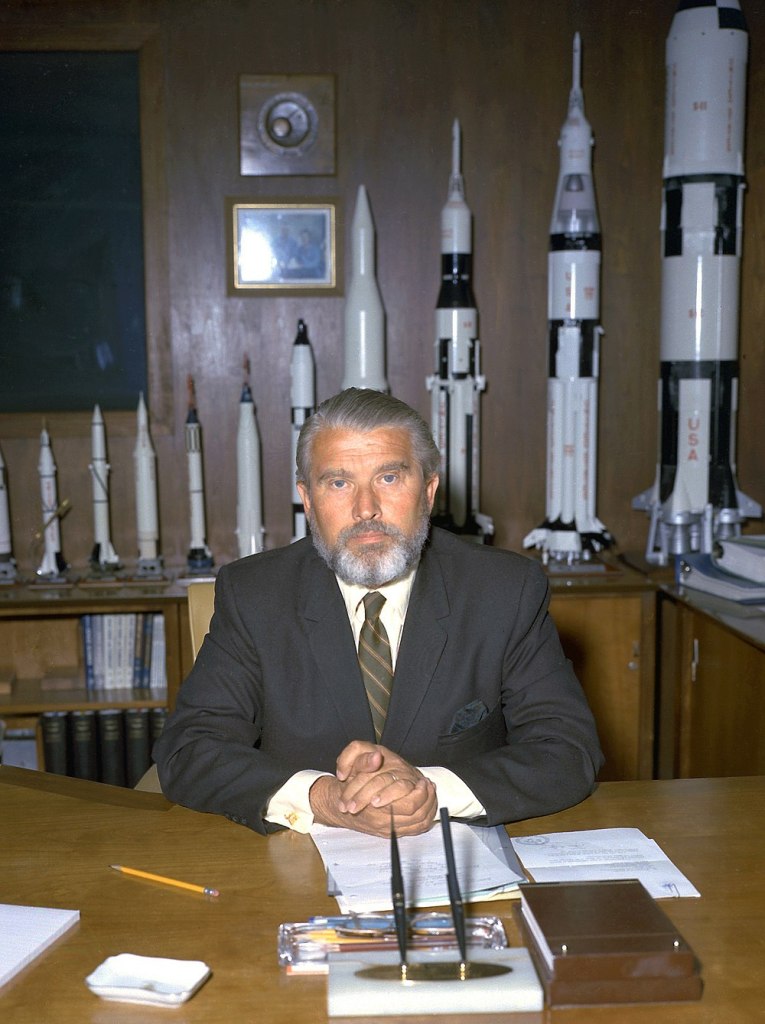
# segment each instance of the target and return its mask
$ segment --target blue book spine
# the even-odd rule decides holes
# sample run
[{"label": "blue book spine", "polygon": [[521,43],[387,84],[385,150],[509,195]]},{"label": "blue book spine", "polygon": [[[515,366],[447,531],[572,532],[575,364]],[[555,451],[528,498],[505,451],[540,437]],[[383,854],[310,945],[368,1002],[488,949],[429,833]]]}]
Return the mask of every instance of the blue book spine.
[{"label": "blue book spine", "polygon": [[83,654],[84,660],[86,689],[93,690],[95,683],[94,663],[93,656],[94,648],[92,615],[86,614],[81,617],[81,624],[83,643]]}]

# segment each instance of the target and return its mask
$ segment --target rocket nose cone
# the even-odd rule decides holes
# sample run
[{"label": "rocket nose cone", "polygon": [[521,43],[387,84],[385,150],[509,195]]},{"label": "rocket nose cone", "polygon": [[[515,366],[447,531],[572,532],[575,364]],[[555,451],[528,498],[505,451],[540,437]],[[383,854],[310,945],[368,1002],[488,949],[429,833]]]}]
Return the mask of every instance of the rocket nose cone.
[{"label": "rocket nose cone", "polygon": [[371,225],[371,211],[369,203],[367,191],[364,185],[360,185],[358,190],[353,222],[354,227]]}]

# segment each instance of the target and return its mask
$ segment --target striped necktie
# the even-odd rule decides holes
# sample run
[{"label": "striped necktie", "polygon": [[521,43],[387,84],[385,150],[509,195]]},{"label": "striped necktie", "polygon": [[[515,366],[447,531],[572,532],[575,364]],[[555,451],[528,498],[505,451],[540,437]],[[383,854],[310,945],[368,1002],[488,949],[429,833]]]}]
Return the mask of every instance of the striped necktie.
[{"label": "striped necktie", "polygon": [[376,737],[379,742],[384,726],[393,679],[393,673],[390,643],[385,629],[380,619],[380,613],[386,599],[380,592],[371,592],[364,595],[365,619],[360,633],[358,653],[359,662],[371,710]]}]

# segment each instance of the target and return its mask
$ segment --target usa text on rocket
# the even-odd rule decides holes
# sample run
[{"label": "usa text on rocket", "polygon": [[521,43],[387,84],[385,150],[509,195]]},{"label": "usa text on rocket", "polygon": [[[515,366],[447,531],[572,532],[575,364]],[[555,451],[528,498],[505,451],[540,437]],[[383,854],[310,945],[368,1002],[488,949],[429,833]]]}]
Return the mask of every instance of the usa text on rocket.
[{"label": "usa text on rocket", "polygon": [[737,535],[745,518],[761,516],[761,506],[737,489],[735,442],[738,389],[739,278],[743,223],[745,99],[748,35],[739,0],[684,2],[679,3],[666,43],[666,93],[662,216],[661,369],[658,394],[659,450],[655,484],[634,499],[633,506],[650,513],[646,559],[664,564],[671,555],[711,550],[715,540]]}]

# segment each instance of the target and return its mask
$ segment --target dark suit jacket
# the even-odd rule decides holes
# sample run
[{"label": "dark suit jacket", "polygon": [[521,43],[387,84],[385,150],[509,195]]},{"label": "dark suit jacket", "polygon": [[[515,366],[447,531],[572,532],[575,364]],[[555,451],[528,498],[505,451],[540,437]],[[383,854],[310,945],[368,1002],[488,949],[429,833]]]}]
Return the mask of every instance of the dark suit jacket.
[{"label": "dark suit jacket", "polygon": [[[539,565],[519,555],[470,543],[434,528],[417,570],[401,640],[387,720],[381,742],[418,766],[444,765],[462,778],[486,808],[489,825],[546,814],[580,801],[590,793],[602,759],[593,718],[547,612],[548,586]],[[212,626],[154,751],[163,792],[175,801],[200,810],[222,813],[260,832],[274,829],[262,819],[270,798],[296,771],[310,768],[333,772],[337,755],[352,739],[374,740],[374,731],[345,606],[335,577],[307,540],[245,558],[219,570]]]}]

